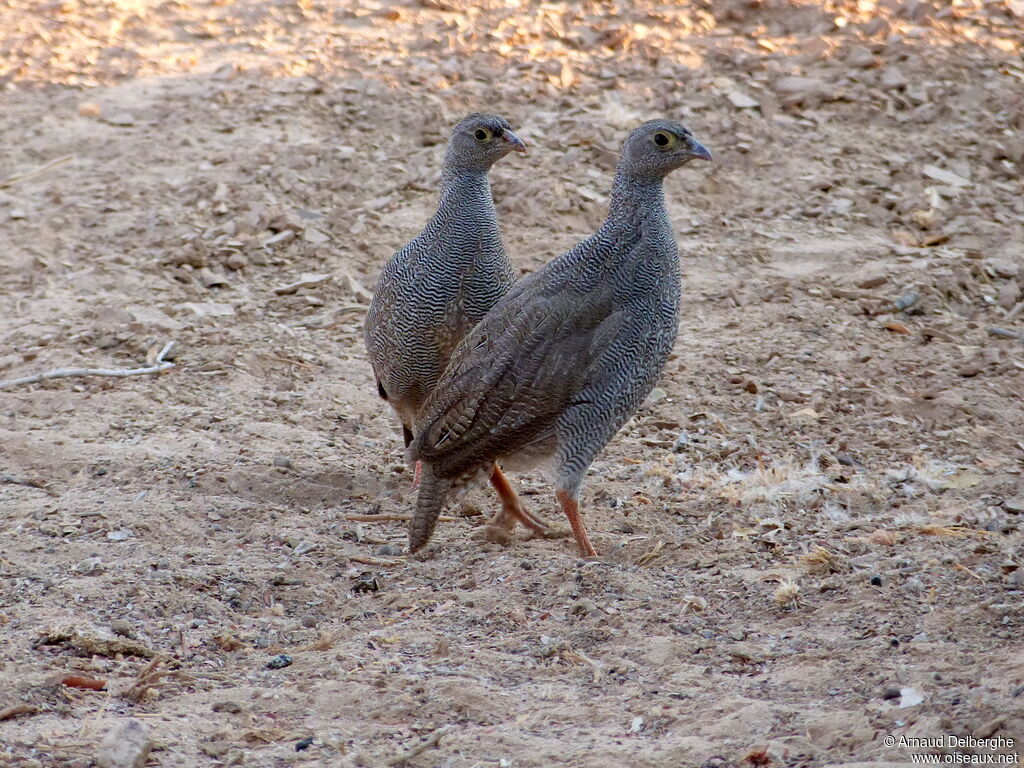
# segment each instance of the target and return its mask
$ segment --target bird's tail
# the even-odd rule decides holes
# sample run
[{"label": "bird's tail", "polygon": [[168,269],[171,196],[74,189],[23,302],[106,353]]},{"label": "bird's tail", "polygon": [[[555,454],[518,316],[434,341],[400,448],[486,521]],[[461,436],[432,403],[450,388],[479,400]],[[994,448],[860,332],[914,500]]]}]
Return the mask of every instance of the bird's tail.
[{"label": "bird's tail", "polygon": [[428,464],[424,464],[420,481],[416,507],[409,526],[409,553],[415,552],[428,543],[431,537],[452,486],[452,479],[437,476]]}]

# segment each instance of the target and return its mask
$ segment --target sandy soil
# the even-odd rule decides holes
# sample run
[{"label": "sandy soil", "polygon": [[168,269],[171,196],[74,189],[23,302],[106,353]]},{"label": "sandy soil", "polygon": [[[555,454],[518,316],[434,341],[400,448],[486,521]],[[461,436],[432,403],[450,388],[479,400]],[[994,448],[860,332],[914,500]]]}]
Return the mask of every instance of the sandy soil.
[{"label": "sandy soil", "polygon": [[[129,716],[142,720],[154,742],[150,766],[384,766],[435,734],[409,767],[908,766],[913,749],[885,746],[885,736],[976,736],[1024,741],[1024,335],[1024,76],[1021,2],[760,2],[688,3],[370,2],[355,7],[314,1],[10,0],[0,12],[0,380],[70,365],[143,366],[171,339],[174,368],[159,376],[66,379],[0,389],[0,719],[0,765],[92,767],[101,737]],[[375,395],[359,329],[378,268],[430,215],[444,137],[460,115],[477,108],[506,114],[532,150],[495,168],[494,191],[510,253],[525,273],[561,252],[599,225],[618,144],[639,120],[665,115],[682,120],[714,151],[718,163],[673,174],[667,188],[686,280],[677,351],[658,390],[592,467],[584,513],[602,558],[581,562],[568,539],[487,543],[479,534],[496,501],[481,489],[453,508],[426,558],[403,561],[404,523],[359,516],[407,514],[412,500],[395,424]],[[555,520],[556,509],[544,477],[516,478],[528,505]],[[105,693],[61,685],[69,674],[106,681]],[[303,275],[328,276],[284,294]]]}]

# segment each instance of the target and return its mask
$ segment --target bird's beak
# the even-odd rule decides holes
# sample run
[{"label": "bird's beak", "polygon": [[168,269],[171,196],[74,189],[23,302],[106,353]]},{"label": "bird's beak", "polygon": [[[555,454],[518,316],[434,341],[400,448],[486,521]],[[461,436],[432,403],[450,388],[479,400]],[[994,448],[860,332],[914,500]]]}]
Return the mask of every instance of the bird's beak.
[{"label": "bird's beak", "polygon": [[511,144],[511,149],[522,154],[527,154],[527,149],[525,143],[512,132],[506,129],[502,131],[501,138],[507,143]]},{"label": "bird's beak", "polygon": [[686,154],[690,157],[696,159],[700,159],[708,161],[713,161],[712,155],[708,149],[695,139],[691,137],[687,139],[688,147]]}]

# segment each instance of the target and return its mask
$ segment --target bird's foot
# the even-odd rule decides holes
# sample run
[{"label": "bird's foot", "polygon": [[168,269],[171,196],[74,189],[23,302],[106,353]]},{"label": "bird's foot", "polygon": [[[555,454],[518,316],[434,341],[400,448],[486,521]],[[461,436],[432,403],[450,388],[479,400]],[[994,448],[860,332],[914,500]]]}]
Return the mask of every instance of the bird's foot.
[{"label": "bird's foot", "polygon": [[542,538],[549,540],[568,538],[571,534],[571,529],[561,525],[553,524],[549,524],[541,530],[530,530],[530,537]]},{"label": "bird's foot", "polygon": [[514,539],[513,531],[507,527],[502,523],[493,518],[482,529],[479,537],[486,541],[499,544],[503,546],[509,546]]}]

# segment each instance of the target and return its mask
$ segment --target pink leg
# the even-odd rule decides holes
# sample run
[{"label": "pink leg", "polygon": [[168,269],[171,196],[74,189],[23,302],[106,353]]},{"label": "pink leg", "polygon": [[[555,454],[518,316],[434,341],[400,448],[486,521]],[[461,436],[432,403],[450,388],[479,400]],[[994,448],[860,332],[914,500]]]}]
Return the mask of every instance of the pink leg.
[{"label": "pink leg", "polygon": [[561,490],[556,490],[556,497],[564,513],[568,519],[578,544],[584,556],[593,557],[598,556],[590,541],[581,517],[579,513],[579,505],[577,500],[568,492]]},{"label": "pink leg", "polygon": [[414,474],[414,478],[412,484],[412,490],[416,490],[419,486],[421,481],[422,475],[422,462],[417,460],[415,467]]},{"label": "pink leg", "polygon": [[499,466],[495,463],[490,477],[490,481],[502,503],[502,510],[492,521],[509,530],[513,529],[517,521],[537,533],[546,533],[549,529],[545,522],[529,512],[524,508],[518,496]]}]

